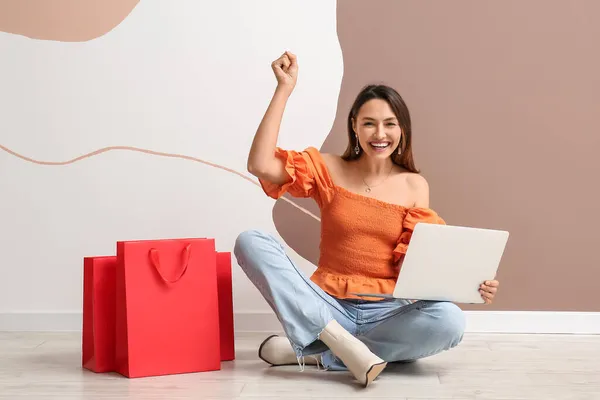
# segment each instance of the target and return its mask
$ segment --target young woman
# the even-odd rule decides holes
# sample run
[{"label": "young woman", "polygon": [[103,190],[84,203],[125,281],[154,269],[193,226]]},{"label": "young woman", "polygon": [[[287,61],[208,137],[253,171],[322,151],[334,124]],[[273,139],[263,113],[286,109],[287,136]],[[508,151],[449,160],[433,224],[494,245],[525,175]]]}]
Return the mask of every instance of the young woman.
[{"label": "young woman", "polygon": [[[297,58],[288,51],[271,64],[279,85],[256,133],[248,158],[248,171],[257,177],[268,197],[278,198],[285,193],[298,197],[312,197],[321,209],[321,241],[318,267],[309,280],[288,258],[283,247],[274,237],[260,231],[248,231],[239,235],[234,250],[238,263],[278,316],[287,337],[270,336],[259,348],[259,357],[274,366],[299,362],[310,356],[330,370],[349,370],[366,388],[390,362],[407,362],[433,355],[457,346],[463,337],[465,319],[459,307],[449,302],[390,300],[359,297],[351,293],[392,293],[414,227],[418,222],[445,223],[429,206],[429,186],[415,167],[412,156],[410,115],[402,98],[395,90],[386,86],[366,86],[358,96],[348,116],[348,145],[343,155],[322,154],[312,147],[302,151],[287,151],[276,147],[280,124],[287,100],[295,87],[298,71]],[[498,281],[482,282],[479,290],[486,303],[491,303],[497,290]]]}]

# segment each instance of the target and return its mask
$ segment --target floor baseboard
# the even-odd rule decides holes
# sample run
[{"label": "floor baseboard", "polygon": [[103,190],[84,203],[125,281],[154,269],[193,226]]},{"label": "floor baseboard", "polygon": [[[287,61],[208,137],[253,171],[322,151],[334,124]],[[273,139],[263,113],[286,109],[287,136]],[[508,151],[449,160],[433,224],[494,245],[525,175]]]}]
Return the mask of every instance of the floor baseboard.
[{"label": "floor baseboard", "polygon": [[[600,312],[558,312],[524,311],[467,311],[467,333],[500,333],[533,334],[600,334]],[[82,314],[73,312],[0,312],[0,331],[81,331],[82,319]],[[281,326],[274,314],[269,312],[243,312],[235,314],[235,329],[239,332],[281,332]]]}]

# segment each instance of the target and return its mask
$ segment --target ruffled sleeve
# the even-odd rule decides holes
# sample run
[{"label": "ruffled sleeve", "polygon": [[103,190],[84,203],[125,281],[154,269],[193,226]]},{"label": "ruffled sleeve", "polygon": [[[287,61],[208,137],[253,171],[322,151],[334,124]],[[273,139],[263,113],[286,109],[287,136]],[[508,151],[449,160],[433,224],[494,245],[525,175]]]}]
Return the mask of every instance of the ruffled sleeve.
[{"label": "ruffled sleeve", "polygon": [[276,148],[275,156],[283,161],[287,178],[286,182],[280,185],[261,179],[259,181],[266,195],[272,198],[277,199],[287,193],[295,197],[310,198],[315,199],[320,206],[330,201],[333,195],[333,184],[327,168],[319,152],[316,148],[310,147],[305,150],[300,152]]},{"label": "ruffled sleeve", "polygon": [[410,208],[403,220],[402,228],[402,232],[400,236],[396,247],[393,252],[395,262],[398,262],[402,256],[406,254],[411,237],[416,224],[420,222],[445,225],[445,221],[433,210],[426,208]]}]

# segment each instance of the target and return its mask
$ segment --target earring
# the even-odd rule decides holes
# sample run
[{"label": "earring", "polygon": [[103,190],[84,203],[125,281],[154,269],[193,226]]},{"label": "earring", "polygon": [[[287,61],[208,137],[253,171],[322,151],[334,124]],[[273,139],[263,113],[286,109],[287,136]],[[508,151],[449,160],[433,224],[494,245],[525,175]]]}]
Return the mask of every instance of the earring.
[{"label": "earring", "polygon": [[398,146],[398,152],[397,150],[398,155],[401,155],[402,153],[402,139],[401,139]]},{"label": "earring", "polygon": [[356,155],[358,155],[360,151],[360,149],[358,143],[358,139],[356,136],[356,144],[354,150]]}]

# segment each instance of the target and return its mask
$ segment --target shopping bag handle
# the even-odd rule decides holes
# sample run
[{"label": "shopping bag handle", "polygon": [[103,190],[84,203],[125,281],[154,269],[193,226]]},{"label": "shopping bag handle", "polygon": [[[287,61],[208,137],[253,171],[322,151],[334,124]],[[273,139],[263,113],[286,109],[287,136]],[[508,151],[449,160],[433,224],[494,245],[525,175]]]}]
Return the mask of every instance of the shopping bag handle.
[{"label": "shopping bag handle", "polygon": [[150,256],[151,262],[154,267],[164,282],[168,283],[173,284],[179,281],[183,276],[187,270],[189,262],[190,254],[190,248],[191,244],[187,244],[183,250],[183,265],[180,273],[176,276],[174,280],[170,280],[165,277],[161,268],[158,249],[154,248],[150,249]]}]

